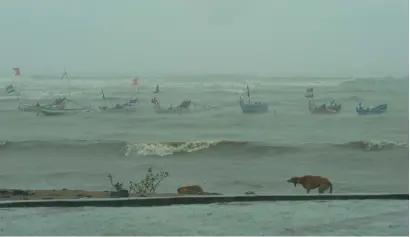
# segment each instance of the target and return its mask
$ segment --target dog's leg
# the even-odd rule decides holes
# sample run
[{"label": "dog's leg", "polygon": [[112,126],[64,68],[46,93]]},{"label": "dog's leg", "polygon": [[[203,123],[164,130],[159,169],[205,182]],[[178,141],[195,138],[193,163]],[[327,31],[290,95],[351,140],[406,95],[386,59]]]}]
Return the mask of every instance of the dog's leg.
[{"label": "dog's leg", "polygon": [[305,189],[307,190],[307,194],[311,193],[310,192],[310,189]]},{"label": "dog's leg", "polygon": [[318,188],[318,192],[319,194],[323,194],[325,190],[329,189],[328,188],[328,186],[326,185],[321,184]]}]

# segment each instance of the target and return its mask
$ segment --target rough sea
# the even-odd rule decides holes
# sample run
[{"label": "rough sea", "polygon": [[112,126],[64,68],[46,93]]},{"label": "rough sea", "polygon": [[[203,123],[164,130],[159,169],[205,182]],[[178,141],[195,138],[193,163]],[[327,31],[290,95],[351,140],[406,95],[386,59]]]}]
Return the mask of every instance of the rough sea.
[{"label": "rough sea", "polygon": [[[276,78],[245,76],[210,75],[205,76],[178,76],[140,77],[137,93],[130,76],[96,77],[69,77],[70,93],[69,99],[80,105],[91,105],[94,109],[109,102],[102,100],[101,90],[116,103],[124,103],[135,94],[139,101],[134,113],[106,113],[93,111],[63,116],[44,116],[16,110],[20,101],[15,97],[0,91],[0,187],[28,189],[64,189],[110,190],[110,185],[105,176],[110,172],[117,181],[141,180],[150,165],[156,171],[168,171],[170,175],[156,192],[174,192],[182,185],[198,184],[206,191],[227,194],[241,194],[250,191],[260,194],[306,194],[301,186],[294,187],[285,181],[291,177],[310,174],[328,177],[334,185],[333,193],[409,193],[409,129],[408,78],[375,77],[363,78],[296,77]],[[117,209],[95,208],[74,208],[69,210],[58,208],[0,210],[0,234],[43,235],[248,235],[381,235],[408,235],[408,201],[334,201],[330,202],[286,202],[234,205],[189,206]],[[21,76],[23,83],[13,77],[2,77],[0,83],[5,87],[11,83],[20,94],[19,99],[29,104],[47,103],[59,96],[67,95],[67,81],[55,76]],[[319,104],[335,100],[343,105],[340,113],[328,115],[310,114],[304,93],[308,87],[314,88],[314,103]],[[246,85],[249,85],[252,99],[269,102],[269,113],[256,115],[242,114],[239,105],[239,96],[246,97]],[[165,106],[180,104],[184,100],[192,100],[192,112],[188,114],[156,114],[150,101],[154,96]],[[387,114],[359,116],[354,109],[360,100],[366,105],[388,104]],[[82,217],[81,227],[72,229],[76,224]],[[159,83],[160,93],[152,93]],[[6,223],[20,223],[13,227]],[[76,107],[73,102],[66,106]]]}]

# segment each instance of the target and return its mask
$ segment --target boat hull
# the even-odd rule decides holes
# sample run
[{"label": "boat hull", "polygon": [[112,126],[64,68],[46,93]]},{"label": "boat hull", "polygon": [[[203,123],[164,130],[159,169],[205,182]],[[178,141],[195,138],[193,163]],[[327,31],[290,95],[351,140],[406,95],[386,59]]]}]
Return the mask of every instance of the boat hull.
[{"label": "boat hull", "polygon": [[20,105],[19,107],[18,105],[18,110],[24,112],[37,112],[35,113],[41,112],[42,107],[35,106],[29,105]]},{"label": "boat hull", "polygon": [[134,107],[127,107],[121,108],[109,107],[99,106],[99,108],[100,112],[113,113],[120,113],[129,112],[133,112],[137,109]]},{"label": "boat hull", "polygon": [[154,108],[155,112],[161,114],[176,114],[189,113],[191,112],[189,108],[176,107],[174,108],[164,108],[158,105],[155,105]]},{"label": "boat hull", "polygon": [[18,105],[18,110],[24,112],[34,112],[38,113],[41,112],[42,109],[50,109],[59,110],[64,109],[65,105],[64,103],[60,104],[50,104],[42,106],[30,105],[22,103],[20,103],[19,107]]},{"label": "boat hull", "polygon": [[368,109],[356,107],[356,112],[360,115],[370,115],[381,114],[387,112],[387,104],[382,104],[370,109]]},{"label": "boat hull", "polygon": [[40,113],[44,114],[42,115],[51,116],[63,115],[70,114],[74,114],[82,112],[87,112],[92,108],[90,107],[86,107],[88,108],[76,109],[44,109],[46,108],[41,109]]},{"label": "boat hull", "polygon": [[342,107],[342,105],[340,104],[333,106],[321,107],[323,106],[318,107],[312,104],[310,100],[308,108],[311,114],[336,114],[340,112]]},{"label": "boat hull", "polygon": [[335,114],[340,112],[341,110],[341,105],[336,106],[338,107],[330,108],[326,108],[312,107],[309,109],[312,114]]},{"label": "boat hull", "polygon": [[268,105],[265,103],[258,103],[252,104],[242,103],[241,101],[240,105],[241,109],[244,114],[252,114],[263,113],[267,113],[268,111]]}]

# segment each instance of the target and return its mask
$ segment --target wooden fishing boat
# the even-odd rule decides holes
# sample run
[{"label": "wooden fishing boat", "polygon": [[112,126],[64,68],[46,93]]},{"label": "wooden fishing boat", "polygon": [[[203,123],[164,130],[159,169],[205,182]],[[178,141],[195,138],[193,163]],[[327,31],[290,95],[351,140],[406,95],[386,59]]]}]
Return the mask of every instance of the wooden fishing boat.
[{"label": "wooden fishing boat", "polygon": [[65,98],[60,98],[62,99],[56,99],[53,103],[42,106],[39,105],[41,104],[31,105],[27,104],[20,101],[20,104],[17,109],[23,112],[34,112],[39,113],[44,108],[60,110],[65,108],[66,101]]},{"label": "wooden fishing boat", "polygon": [[317,106],[313,104],[312,103],[310,99],[309,101],[309,107],[308,107],[311,114],[335,114],[340,112],[341,110],[342,105],[341,104],[337,104],[335,103],[329,106],[326,106],[326,104],[320,105],[322,106]]},{"label": "wooden fishing boat", "polygon": [[[135,111],[136,107],[137,102],[138,104],[138,99],[133,97],[133,98],[124,103],[120,104],[118,103],[114,105],[114,104],[98,106],[98,107],[101,112],[131,112]],[[103,97],[103,100],[107,100],[106,99],[103,89],[101,92],[101,93]]]},{"label": "wooden fishing boat", "polygon": [[42,114],[48,116],[65,115],[70,114],[74,114],[82,112],[86,112],[90,111],[91,107],[92,106],[87,106],[89,107],[71,109],[62,109],[46,108],[42,108],[40,112]]},{"label": "wooden fishing boat", "polygon": [[362,103],[358,103],[360,104],[356,107],[356,112],[360,115],[368,115],[381,114],[386,112],[387,110],[387,104],[381,104],[377,106],[373,107],[372,106],[364,107],[363,107]]},{"label": "wooden fishing boat", "polygon": [[247,86],[247,92],[248,100],[247,102],[242,99],[242,97],[240,97],[240,105],[242,112],[247,114],[264,113],[268,112],[268,104],[265,102],[255,101],[251,101],[250,95],[250,91],[248,85]]},{"label": "wooden fishing boat", "polygon": [[189,113],[191,112],[190,108],[191,104],[191,101],[190,100],[186,100],[184,101],[179,105],[175,107],[174,108],[171,104],[168,108],[166,108],[160,105],[159,101],[155,100],[157,99],[155,98],[150,101],[154,104],[154,109],[156,113],[165,114],[174,114]]}]

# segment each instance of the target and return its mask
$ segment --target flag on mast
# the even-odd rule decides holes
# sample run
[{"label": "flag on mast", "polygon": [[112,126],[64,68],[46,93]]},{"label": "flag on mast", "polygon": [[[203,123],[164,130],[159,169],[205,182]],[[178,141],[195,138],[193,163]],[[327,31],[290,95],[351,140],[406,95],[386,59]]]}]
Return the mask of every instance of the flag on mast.
[{"label": "flag on mast", "polygon": [[66,76],[68,75],[66,71],[66,70],[65,68],[64,72],[61,77],[61,80]]},{"label": "flag on mast", "polygon": [[10,85],[6,87],[6,92],[9,94],[16,92],[15,91],[14,87],[11,85]]},{"label": "flag on mast", "polygon": [[139,91],[138,78],[136,78],[136,77],[132,79],[132,85],[135,86],[136,86],[138,93]]},{"label": "flag on mast", "polygon": [[137,86],[138,84],[138,78],[133,78],[132,81],[132,85]]},{"label": "flag on mast", "polygon": [[306,90],[305,97],[308,98],[313,98],[314,94],[313,93],[313,88],[307,88]]},{"label": "flag on mast", "polygon": [[14,72],[15,72],[15,76],[20,76],[20,69],[18,68],[13,68]]}]

